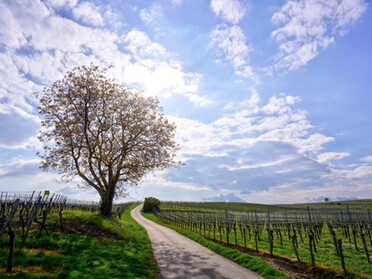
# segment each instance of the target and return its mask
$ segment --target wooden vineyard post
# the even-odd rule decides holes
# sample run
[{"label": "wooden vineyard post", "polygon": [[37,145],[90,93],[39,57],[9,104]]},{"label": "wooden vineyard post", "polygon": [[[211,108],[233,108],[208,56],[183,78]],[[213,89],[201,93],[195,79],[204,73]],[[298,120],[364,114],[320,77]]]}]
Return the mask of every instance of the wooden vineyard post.
[{"label": "wooden vineyard post", "polygon": [[273,230],[271,229],[270,222],[270,211],[268,208],[267,215],[267,228],[268,236],[270,255],[273,255]]},{"label": "wooden vineyard post", "polygon": [[353,235],[354,244],[356,251],[360,252],[359,251],[359,249],[357,245],[356,235],[356,231],[353,223],[350,211],[348,205],[347,207],[347,211],[349,219],[349,221]]},{"label": "wooden vineyard post", "polygon": [[228,221],[228,210],[226,210],[225,213],[225,219],[226,233],[226,237],[227,245],[229,245],[229,241],[230,227]]},{"label": "wooden vineyard post", "polygon": [[342,239],[338,239],[337,245],[339,253],[340,253],[341,263],[342,268],[345,275],[347,274],[346,265],[345,267],[345,262],[342,249]]},{"label": "wooden vineyard post", "polygon": [[363,244],[367,259],[368,263],[372,263],[371,262],[368,250],[366,243],[365,236],[362,230],[362,227],[361,229],[361,236]]},{"label": "wooden vineyard post", "polygon": [[330,232],[332,236],[333,242],[336,249],[337,255],[340,256],[339,250],[338,249],[338,245],[337,241],[336,234],[331,223],[328,220],[327,224]]},{"label": "wooden vineyard post", "polygon": [[222,242],[222,225],[223,227],[222,222],[220,222],[218,227],[219,231],[219,236],[221,244]]},{"label": "wooden vineyard post", "polygon": [[310,208],[308,207],[307,206],[308,211],[309,225],[309,230],[308,234],[309,242],[309,247],[311,259],[311,262],[312,266],[315,266],[315,262],[313,249],[314,245],[313,246],[314,238],[312,224],[311,216],[310,212]]},{"label": "wooden vineyard post", "polygon": [[297,236],[296,230],[294,226],[293,228],[293,235],[295,238],[295,242],[297,250],[299,247]]},{"label": "wooden vineyard post", "polygon": [[258,241],[260,241],[259,234],[258,225],[258,221],[257,212],[255,209],[255,226],[254,230],[255,246],[257,253],[258,251]]},{"label": "wooden vineyard post", "polygon": [[244,244],[245,249],[247,247],[246,238],[246,228],[244,225],[243,230],[243,232]]},{"label": "wooden vineyard post", "polygon": [[8,228],[9,238],[9,251],[7,264],[7,268],[6,272],[9,273],[11,273],[12,272],[13,260],[15,246],[15,242],[16,234],[15,229],[13,229],[9,224]]},{"label": "wooden vineyard post", "polygon": [[[301,231],[301,223],[302,222],[298,221],[297,215],[295,212],[296,225],[296,229],[300,237],[301,243],[304,243],[304,241]],[[296,242],[298,243],[298,239]],[[301,219],[302,221],[302,218]],[[298,248],[298,245],[297,246]]]},{"label": "wooden vineyard post", "polygon": [[26,232],[22,240],[21,247],[22,245],[22,248],[25,243],[27,236],[32,224],[35,219],[38,212],[42,205],[42,197],[40,192],[35,203],[32,205],[29,217],[26,223]]},{"label": "wooden vineyard post", "polygon": [[239,230],[240,234],[240,236],[244,238],[243,235],[243,228],[241,220],[241,218],[238,223]]},{"label": "wooden vineyard post", "polygon": [[[64,232],[63,219],[62,213],[63,211],[63,207],[61,207],[58,212],[58,218],[57,222],[59,220],[61,232]],[[121,213],[120,216],[121,218]]]},{"label": "wooden vineyard post", "polygon": [[296,245],[296,235],[295,233],[292,237],[292,242],[293,246],[296,256],[296,257],[299,262],[300,260]]},{"label": "wooden vineyard post", "polygon": [[256,226],[256,230],[258,238],[258,241],[260,241],[260,237],[258,229],[258,219],[257,212],[255,209],[255,216],[256,224],[255,222]]},{"label": "wooden vineyard post", "polygon": [[270,236],[269,237],[270,244],[269,242],[270,246],[270,254],[272,257],[273,253],[273,242],[274,236],[273,237],[273,232],[272,228],[269,232]]},{"label": "wooden vineyard post", "polygon": [[236,225],[236,221],[235,219],[233,226],[234,235],[235,243],[236,247],[238,245],[237,240],[237,230]]},{"label": "wooden vineyard post", "polygon": [[280,240],[280,245],[283,246],[283,239],[282,235],[281,230],[280,228],[277,228],[277,230]]},{"label": "wooden vineyard post", "polygon": [[290,230],[290,224],[288,220],[288,218],[287,211],[285,211],[286,226],[287,228],[288,239],[291,239]]},{"label": "wooden vineyard post", "polygon": [[371,246],[372,244],[372,239],[371,235],[372,227],[372,222],[369,208],[367,211],[368,215],[369,224],[370,230],[369,228],[368,233]]},{"label": "wooden vineyard post", "polygon": [[255,248],[258,253],[258,228],[256,227],[254,231],[255,235],[254,234],[255,242]]},{"label": "wooden vineyard post", "polygon": [[314,239],[313,234],[309,233],[309,247],[310,251],[311,261],[312,266],[315,266],[315,262],[313,248],[313,243]]},{"label": "wooden vineyard post", "polygon": [[216,240],[216,231],[217,221],[216,219],[213,223],[213,239]]},{"label": "wooden vineyard post", "polygon": [[252,237],[252,236],[251,234],[253,230],[253,222],[250,220],[248,224],[245,225],[247,231],[248,229],[248,237],[250,241]]},{"label": "wooden vineyard post", "polygon": [[190,231],[192,231],[192,219],[190,217],[190,212],[187,212],[187,229]]},{"label": "wooden vineyard post", "polygon": [[3,224],[2,223],[2,228],[0,230],[0,236],[10,224],[14,216],[19,204],[19,199],[17,199],[12,206],[12,207],[5,220]]},{"label": "wooden vineyard post", "polygon": [[50,236],[48,231],[46,227],[46,222],[48,213],[46,209],[45,208],[42,212],[42,221],[40,222],[38,222],[40,226],[40,228],[38,236],[40,238],[42,234],[42,232],[44,229],[46,233],[49,237]]},{"label": "wooden vineyard post", "polygon": [[203,212],[203,222],[202,220],[203,224],[203,229],[204,237],[206,237],[206,214],[207,213]]},{"label": "wooden vineyard post", "polygon": [[343,229],[342,231],[346,238],[348,238],[349,242],[350,243],[351,243],[351,239],[349,229],[349,224],[346,225],[346,221],[344,222],[343,212],[342,211],[340,212],[341,216],[341,221]]}]

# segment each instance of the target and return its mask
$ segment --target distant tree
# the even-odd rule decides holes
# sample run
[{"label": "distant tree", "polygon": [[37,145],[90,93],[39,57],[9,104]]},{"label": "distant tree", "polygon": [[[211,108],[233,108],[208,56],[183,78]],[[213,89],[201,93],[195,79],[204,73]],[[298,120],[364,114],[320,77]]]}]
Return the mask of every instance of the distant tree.
[{"label": "distant tree", "polygon": [[44,154],[37,154],[42,158],[41,168],[45,170],[51,169],[57,169],[64,179],[68,181],[77,176],[81,177],[84,187],[96,189],[101,198],[101,214],[110,217],[112,212],[113,198],[126,195],[127,186],[137,185],[145,175],[153,171],[180,164],[174,161],[178,146],[174,140],[175,125],[166,119],[156,98],[145,97],[106,78],[105,71],[100,69],[95,65],[77,67],[67,73],[63,79],[57,81],[49,88],[44,88],[42,93],[34,93],[40,102],[39,111],[44,117],[38,139],[44,143]]},{"label": "distant tree", "polygon": [[154,208],[155,209],[159,210],[160,208],[160,201],[157,199],[153,197],[148,197],[144,199],[143,211],[146,212],[152,212]]},{"label": "distant tree", "polygon": [[325,202],[329,202],[329,198],[326,197],[325,200]]}]

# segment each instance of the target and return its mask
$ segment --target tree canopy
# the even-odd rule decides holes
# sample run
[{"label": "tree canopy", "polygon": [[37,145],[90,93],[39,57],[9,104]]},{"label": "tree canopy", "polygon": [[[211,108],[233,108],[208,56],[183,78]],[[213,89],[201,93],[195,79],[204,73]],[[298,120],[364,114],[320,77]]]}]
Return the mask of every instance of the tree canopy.
[{"label": "tree canopy", "polygon": [[168,121],[164,115],[157,99],[150,97],[144,97],[141,93],[132,91],[105,77],[105,71],[94,65],[77,67],[67,73],[63,79],[57,81],[49,88],[44,88],[42,93],[37,92],[36,95],[40,102],[39,111],[44,117],[38,139],[44,143],[44,152],[38,155],[42,158],[41,166],[44,170],[55,169],[67,179],[71,179],[76,176],[80,176],[85,186],[96,190],[101,198],[101,213],[106,216],[111,216],[113,197],[125,195],[127,186],[138,184],[145,175],[153,171],[163,169],[177,164],[174,159],[178,146],[174,140],[175,124]]}]

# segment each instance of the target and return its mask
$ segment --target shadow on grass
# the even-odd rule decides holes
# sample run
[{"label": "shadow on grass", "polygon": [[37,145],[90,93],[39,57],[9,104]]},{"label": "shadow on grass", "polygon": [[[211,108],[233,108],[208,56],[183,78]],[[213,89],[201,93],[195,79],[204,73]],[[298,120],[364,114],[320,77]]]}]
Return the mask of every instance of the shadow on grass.
[{"label": "shadow on grass", "polygon": [[[122,239],[104,240],[97,239],[87,236],[72,234],[66,234],[54,233],[49,237],[44,236],[38,240],[36,237],[36,231],[30,233],[30,236],[26,242],[24,250],[16,250],[14,260],[15,273],[9,275],[4,272],[0,272],[0,278],[33,278],[38,279],[61,278],[77,278],[81,279],[96,278],[158,278],[158,270],[155,261],[153,257],[151,245],[146,233],[141,232],[140,228],[132,229],[135,224],[131,224],[130,215],[124,213],[122,219],[124,220],[122,224],[112,220],[106,219],[98,215],[87,213],[77,213],[74,217],[79,217],[83,216],[82,219],[95,225],[105,231],[118,235]],[[6,238],[0,238],[0,268],[5,268],[7,263],[8,248],[8,242]],[[125,225],[127,221],[131,226]],[[70,218],[75,214],[70,213]],[[15,247],[19,247],[19,241]],[[133,207],[126,209],[129,211]]]}]

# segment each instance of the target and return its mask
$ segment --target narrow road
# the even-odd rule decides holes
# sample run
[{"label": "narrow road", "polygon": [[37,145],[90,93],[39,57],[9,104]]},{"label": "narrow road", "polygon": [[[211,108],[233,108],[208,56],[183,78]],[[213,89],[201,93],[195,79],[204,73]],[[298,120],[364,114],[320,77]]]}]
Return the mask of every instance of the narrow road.
[{"label": "narrow road", "polygon": [[149,220],[142,216],[140,211],[142,204],[131,211],[131,216],[141,225],[146,229],[150,238],[157,263],[161,273],[161,278],[167,279],[176,278],[195,279],[193,278],[202,279],[210,278],[217,279],[227,278],[236,279],[242,279],[246,278],[253,279],[264,278],[256,273],[241,266],[219,255],[190,239],[168,228],[164,227]]}]

